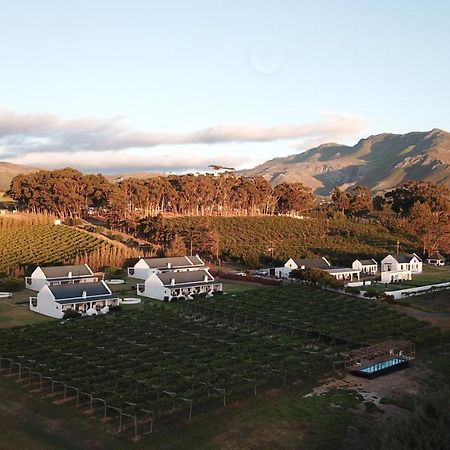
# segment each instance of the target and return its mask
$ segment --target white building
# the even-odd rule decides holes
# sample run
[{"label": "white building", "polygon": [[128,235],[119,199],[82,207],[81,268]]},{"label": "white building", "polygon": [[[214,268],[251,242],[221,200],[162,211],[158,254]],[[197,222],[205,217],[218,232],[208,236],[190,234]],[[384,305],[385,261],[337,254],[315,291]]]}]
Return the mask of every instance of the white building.
[{"label": "white building", "polygon": [[49,267],[37,267],[30,276],[25,278],[25,288],[35,291],[40,291],[43,286],[53,286],[65,284],[70,284],[94,282],[98,281],[98,278],[94,274],[87,264],[82,265],[55,266]]},{"label": "white building", "polygon": [[434,252],[434,253],[430,255],[427,259],[427,264],[435,266],[444,266],[446,261],[444,256],[443,256],[438,252]]},{"label": "white building", "polygon": [[387,255],[381,262],[381,272],[398,271],[409,271],[413,274],[422,273],[422,261],[420,257],[414,253],[410,254]]},{"label": "white building", "polygon": [[266,269],[263,269],[268,272],[269,276],[273,276],[279,278],[289,278],[291,270],[303,270],[311,268],[315,268],[326,269],[331,267],[330,262],[326,258],[322,257],[323,258],[307,258],[301,259],[299,258],[295,259],[291,258],[287,261],[283,267],[279,267]]},{"label": "white building", "polygon": [[333,267],[326,269],[320,269],[331,275],[338,280],[347,283],[355,282],[360,280],[360,270],[355,269],[351,268],[343,268]]},{"label": "white building", "polygon": [[114,297],[109,288],[103,280],[99,282],[91,282],[82,284],[44,285],[38,293],[36,297],[30,297],[30,310],[50,317],[61,319],[66,311],[71,309],[87,315],[102,314],[108,312],[110,306],[115,306],[119,305],[119,299]]},{"label": "white building", "polygon": [[352,264],[352,268],[358,270],[363,274],[370,275],[374,275],[377,273],[378,269],[378,262],[373,259],[364,260],[360,260],[356,259]]},{"label": "white building", "polygon": [[214,278],[207,269],[196,269],[198,270],[161,272],[156,272],[150,275],[146,280],[144,284],[137,284],[137,294],[164,301],[170,301],[176,298],[184,298],[201,294],[213,295],[215,293],[222,292],[222,283],[216,282]]},{"label": "white building", "polygon": [[153,273],[177,270],[196,270],[204,267],[204,263],[197,254],[194,256],[172,257],[162,258],[141,258],[134,266],[127,269],[128,275],[129,277],[144,280],[150,277]]}]

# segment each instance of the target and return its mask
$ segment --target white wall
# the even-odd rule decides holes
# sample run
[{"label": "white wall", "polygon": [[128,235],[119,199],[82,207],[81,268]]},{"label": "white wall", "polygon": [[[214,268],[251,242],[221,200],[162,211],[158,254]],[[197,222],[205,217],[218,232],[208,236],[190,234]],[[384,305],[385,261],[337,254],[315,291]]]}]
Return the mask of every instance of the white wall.
[{"label": "white wall", "polygon": [[[25,280],[25,288],[32,290],[37,292],[41,290],[43,286],[47,285],[46,277],[44,273],[40,267],[37,267],[33,272],[30,277],[26,277]],[[32,281],[29,285],[28,281]]]},{"label": "white wall", "polygon": [[423,286],[405,289],[400,290],[396,291],[390,291],[385,293],[392,295],[395,299],[399,299],[406,298],[408,297],[403,295],[404,293],[408,293],[411,295],[415,295],[422,294],[429,290],[433,287],[441,288],[450,287],[450,282],[446,283],[443,283]]},{"label": "white wall", "polygon": [[164,296],[167,295],[167,291],[158,276],[154,272],[146,279],[145,284],[145,288],[144,292],[140,293],[139,290],[137,293],[140,295],[151,298],[162,300],[164,300]]},{"label": "white wall", "polygon": [[30,298],[30,310],[50,317],[57,318],[63,318],[62,306],[55,301],[54,297],[49,288],[45,285],[37,294],[37,304],[35,308],[32,304],[32,298]]}]

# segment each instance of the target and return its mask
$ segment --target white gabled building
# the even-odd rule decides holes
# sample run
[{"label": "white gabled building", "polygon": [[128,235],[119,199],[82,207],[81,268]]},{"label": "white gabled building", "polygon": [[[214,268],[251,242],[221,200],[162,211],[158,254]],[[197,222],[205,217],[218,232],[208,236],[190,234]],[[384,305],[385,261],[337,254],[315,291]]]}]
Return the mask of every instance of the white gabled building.
[{"label": "white gabled building", "polygon": [[119,299],[113,296],[111,291],[104,281],[96,282],[56,285],[44,285],[35,297],[30,297],[30,302],[29,306],[30,310],[50,317],[61,319],[66,311],[71,309],[87,315],[102,314],[108,312],[110,306],[119,306]]},{"label": "white gabled building", "polygon": [[269,276],[273,276],[279,278],[289,278],[290,272],[298,269],[303,270],[311,268],[315,268],[326,269],[332,267],[328,260],[324,257],[321,258],[296,258],[298,259],[289,258],[283,267],[278,267],[274,268],[264,269],[268,272]]},{"label": "white gabled building", "polygon": [[422,260],[417,254],[413,253],[411,254],[405,254],[389,255],[384,258],[381,262],[381,272],[396,271],[411,271],[412,274],[422,273]]},{"label": "white gabled building", "polygon": [[364,260],[360,260],[356,259],[352,264],[352,268],[356,270],[359,270],[362,274],[373,275],[377,273],[378,269],[378,264],[376,260],[372,259]]},{"label": "white gabled building", "polygon": [[434,252],[434,253],[430,255],[427,259],[427,264],[435,266],[444,266],[446,261],[444,256],[442,255],[438,252]]},{"label": "white gabled building", "polygon": [[128,277],[145,280],[154,273],[167,271],[180,270],[186,271],[189,270],[195,270],[205,267],[204,263],[198,255],[193,256],[172,257],[160,258],[140,258],[138,262],[132,267],[127,267]]},{"label": "white gabled building", "polygon": [[389,283],[399,281],[406,281],[412,279],[412,274],[417,274],[422,272],[422,261],[420,257],[414,253],[410,254],[387,255],[381,262],[381,283]]},{"label": "white gabled building", "polygon": [[137,284],[137,294],[139,295],[164,301],[171,301],[176,298],[186,298],[189,296],[194,296],[200,294],[206,294],[211,295],[222,292],[222,284],[216,281],[207,269],[196,269],[198,270],[161,272],[155,272],[147,278],[144,284]]},{"label": "white gabled building", "polygon": [[35,291],[40,291],[43,286],[53,286],[65,284],[72,284],[94,282],[98,281],[98,278],[93,272],[87,264],[82,265],[68,265],[64,266],[38,267],[34,270],[30,277],[25,277],[25,288]]}]

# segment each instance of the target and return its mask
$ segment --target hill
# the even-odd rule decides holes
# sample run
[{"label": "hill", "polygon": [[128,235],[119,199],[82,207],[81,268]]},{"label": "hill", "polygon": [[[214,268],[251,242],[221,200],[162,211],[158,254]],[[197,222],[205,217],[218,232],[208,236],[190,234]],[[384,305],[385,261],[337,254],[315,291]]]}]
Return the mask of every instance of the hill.
[{"label": "hill", "polygon": [[405,134],[391,134],[385,133],[362,139],[354,146],[339,145],[334,143],[324,144],[301,153],[282,158],[275,158],[249,170],[242,171],[241,174],[251,176],[262,175],[274,184],[285,182],[301,182],[310,187],[319,195],[328,195],[336,185],[344,189],[358,184],[367,186],[376,191],[385,191],[409,180],[421,180],[450,185],[450,133],[439,129],[434,129],[428,132],[413,132]]},{"label": "hill", "polygon": [[39,169],[34,168],[23,165],[14,164],[0,161],[0,192],[8,191],[12,178],[20,174],[26,174],[38,171]]}]

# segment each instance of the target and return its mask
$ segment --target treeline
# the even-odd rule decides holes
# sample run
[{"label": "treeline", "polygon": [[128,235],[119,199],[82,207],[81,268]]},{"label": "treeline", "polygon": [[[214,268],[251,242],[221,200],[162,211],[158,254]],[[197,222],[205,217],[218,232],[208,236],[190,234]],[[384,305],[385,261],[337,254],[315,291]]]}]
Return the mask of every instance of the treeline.
[{"label": "treeline", "polygon": [[[168,233],[162,233],[149,218],[161,216],[192,217],[220,217],[285,215],[317,217],[323,220],[333,217],[354,218],[379,222],[389,229],[419,236],[423,255],[428,255],[436,251],[450,253],[450,192],[447,187],[427,182],[409,182],[382,195],[373,196],[368,187],[358,186],[349,191],[334,190],[329,200],[320,200],[314,196],[311,190],[300,183],[282,184],[273,187],[262,177],[244,177],[228,172],[215,176],[211,174],[157,177],[140,180],[131,178],[116,184],[109,182],[103,175],[85,175],[73,169],[48,171],[16,176],[12,181],[9,194],[17,203],[19,208],[28,212],[49,214],[62,218],[79,218],[90,213],[100,215],[112,229],[151,238],[153,242],[165,241],[161,246],[171,253],[180,251],[181,241]],[[214,248],[217,233],[208,232]],[[167,241],[176,248],[168,249]]]},{"label": "treeline", "polygon": [[45,171],[24,175],[18,175],[13,179],[8,193],[17,203],[20,209],[36,213],[46,212],[61,217],[80,217],[90,208],[102,210],[112,222],[125,218],[153,216],[161,214],[207,216],[227,216],[242,215],[249,216],[298,213],[313,208],[317,201],[311,190],[300,183],[282,184],[272,188],[271,184],[262,177],[241,177],[228,172],[215,176],[211,174],[158,177],[143,179],[126,179],[117,184],[111,183],[103,175],[84,175],[76,170],[68,168],[63,170]]},{"label": "treeline", "polygon": [[443,185],[426,182],[410,181],[384,194],[373,197],[368,188],[358,186],[350,193],[335,188],[331,197],[331,206],[334,211],[338,211],[345,216],[370,217],[389,227],[395,226],[397,230],[407,232],[418,236],[421,242],[423,255],[429,255],[436,251],[450,253],[450,189]]}]

